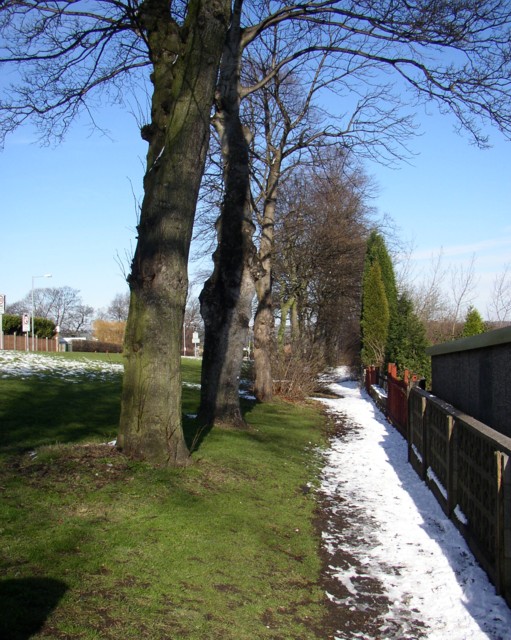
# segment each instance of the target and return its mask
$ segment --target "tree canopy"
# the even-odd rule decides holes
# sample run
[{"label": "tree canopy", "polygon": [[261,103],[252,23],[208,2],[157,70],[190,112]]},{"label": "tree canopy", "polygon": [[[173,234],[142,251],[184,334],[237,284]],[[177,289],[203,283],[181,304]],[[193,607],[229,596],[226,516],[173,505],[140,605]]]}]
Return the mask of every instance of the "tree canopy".
[{"label": "tree canopy", "polygon": [[[326,50],[335,62],[339,96],[372,110],[372,119],[356,111],[367,125],[383,118],[387,104],[394,111],[401,102],[399,81],[410,87],[418,100],[431,100],[453,113],[479,144],[487,142],[480,129],[480,118],[486,119],[508,135],[511,130],[509,37],[511,21],[511,7],[499,0],[464,0],[455,3],[424,0],[412,3],[392,1],[309,1],[293,5],[282,2],[236,0],[230,8],[241,13],[242,36],[239,45],[245,50],[271,36],[271,29],[286,30],[281,46],[288,54],[280,56],[279,64],[265,75],[273,77],[284,71],[288,73]],[[155,21],[169,25],[165,35],[170,56],[181,56],[184,47],[183,32],[200,15],[195,9],[196,3],[128,0],[56,0],[49,2],[5,0],[0,9],[0,65],[10,64],[17,70],[0,103],[0,129],[2,137],[30,119],[44,137],[61,138],[79,112],[87,111],[93,119],[93,110],[105,99],[122,104],[145,83],[155,64],[153,34],[165,31],[155,27]],[[242,90],[243,95],[256,91],[266,81],[261,77]],[[221,12],[219,1],[213,8]]]}]

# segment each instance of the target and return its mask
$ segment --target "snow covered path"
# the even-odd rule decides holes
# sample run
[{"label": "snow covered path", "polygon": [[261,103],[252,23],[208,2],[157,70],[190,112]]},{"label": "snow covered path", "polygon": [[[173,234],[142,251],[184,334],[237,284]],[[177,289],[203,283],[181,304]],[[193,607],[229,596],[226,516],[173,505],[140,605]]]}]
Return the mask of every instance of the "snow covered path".
[{"label": "snow covered path", "polygon": [[406,442],[392,425],[387,422],[356,381],[338,380],[328,387],[341,397],[322,401],[340,426],[339,433],[331,442],[331,448],[327,451],[320,492],[327,510],[328,522],[322,536],[329,567],[328,593],[332,602],[339,607],[339,627],[336,639],[372,638],[381,640],[426,638],[430,640],[511,640],[511,611],[502,598],[495,595],[495,589],[475,560],[459,532],[444,514],[433,496],[408,463]]}]

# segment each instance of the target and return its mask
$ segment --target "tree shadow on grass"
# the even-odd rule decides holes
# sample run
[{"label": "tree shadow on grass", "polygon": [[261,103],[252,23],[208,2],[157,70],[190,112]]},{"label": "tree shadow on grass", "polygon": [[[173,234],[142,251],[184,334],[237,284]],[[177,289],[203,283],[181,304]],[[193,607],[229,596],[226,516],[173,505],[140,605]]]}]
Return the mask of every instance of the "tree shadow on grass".
[{"label": "tree shadow on grass", "polygon": [[31,578],[9,579],[0,581],[0,637],[4,640],[27,640],[41,629],[49,615],[56,607],[68,588],[64,582],[49,578],[29,577]]},{"label": "tree shadow on grass", "polygon": [[0,450],[6,453],[14,453],[39,446],[64,442],[79,442],[93,438],[107,439],[117,429],[120,407],[120,381],[86,381],[72,382],[64,380],[44,380],[34,378],[28,380],[3,382],[0,403]]},{"label": "tree shadow on grass", "polygon": [[213,427],[213,426],[202,423],[197,417],[184,414],[183,417],[183,430],[186,444],[191,454],[199,450],[202,443]]}]

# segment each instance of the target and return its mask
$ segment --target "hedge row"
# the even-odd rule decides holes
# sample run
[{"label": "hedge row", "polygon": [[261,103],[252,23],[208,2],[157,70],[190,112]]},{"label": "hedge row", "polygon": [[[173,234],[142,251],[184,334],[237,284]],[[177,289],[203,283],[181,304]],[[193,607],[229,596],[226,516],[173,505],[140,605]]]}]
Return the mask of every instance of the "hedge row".
[{"label": "hedge row", "polygon": [[122,353],[123,349],[122,345],[114,343],[88,340],[83,341],[77,340],[72,343],[72,352],[87,352],[110,353]]},{"label": "hedge row", "polygon": [[[40,338],[52,338],[55,334],[56,325],[52,320],[38,317],[34,317],[34,325],[35,335]],[[5,335],[13,335],[15,332],[18,336],[22,334],[22,319],[20,315],[4,314],[2,320],[2,329]]]}]

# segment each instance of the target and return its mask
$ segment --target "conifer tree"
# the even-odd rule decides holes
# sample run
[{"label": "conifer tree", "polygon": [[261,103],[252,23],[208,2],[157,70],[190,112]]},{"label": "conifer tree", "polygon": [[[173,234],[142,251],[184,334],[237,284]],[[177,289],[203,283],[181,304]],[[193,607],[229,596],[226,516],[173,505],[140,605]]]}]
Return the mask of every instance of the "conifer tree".
[{"label": "conifer tree", "polygon": [[369,237],[367,245],[367,261],[371,264],[376,261],[378,262],[381,270],[381,274],[389,307],[389,314],[394,317],[397,311],[398,297],[396,281],[392,260],[388,252],[384,239],[381,234],[373,230]]},{"label": "conifer tree", "polygon": [[[383,355],[379,364],[390,361],[390,355],[394,350],[396,339],[394,334],[396,325],[398,301],[397,285],[392,261],[385,244],[384,237],[373,229],[368,239],[364,272],[364,289],[366,281],[370,281],[367,277],[373,265],[378,263],[385,298],[387,303],[387,325],[385,332],[385,342],[383,346]],[[366,297],[364,291],[363,298],[362,325],[362,336],[363,358],[364,364],[376,364],[376,362],[365,362],[364,359],[369,352],[366,348],[368,337],[364,328],[367,313],[372,314],[372,310],[366,310]],[[378,323],[382,322],[384,318],[379,318]],[[370,340],[375,338],[371,335]],[[372,349],[368,348],[370,354]]]},{"label": "conifer tree", "polygon": [[465,322],[462,333],[462,337],[467,337],[477,335],[485,332],[485,325],[483,320],[480,314],[477,309],[471,306],[468,310],[466,317]]},{"label": "conifer tree", "polygon": [[361,329],[362,333],[362,365],[383,365],[385,358],[385,347],[387,342],[389,325],[389,307],[379,262],[376,260],[365,269],[363,288]]},{"label": "conifer tree", "polygon": [[412,301],[405,292],[400,297],[398,301],[397,314],[394,329],[394,336],[395,340],[392,346],[392,350],[389,355],[392,362],[396,364],[400,372],[406,369],[429,379],[430,365],[430,360],[426,353],[428,342],[424,325],[414,310]]}]

